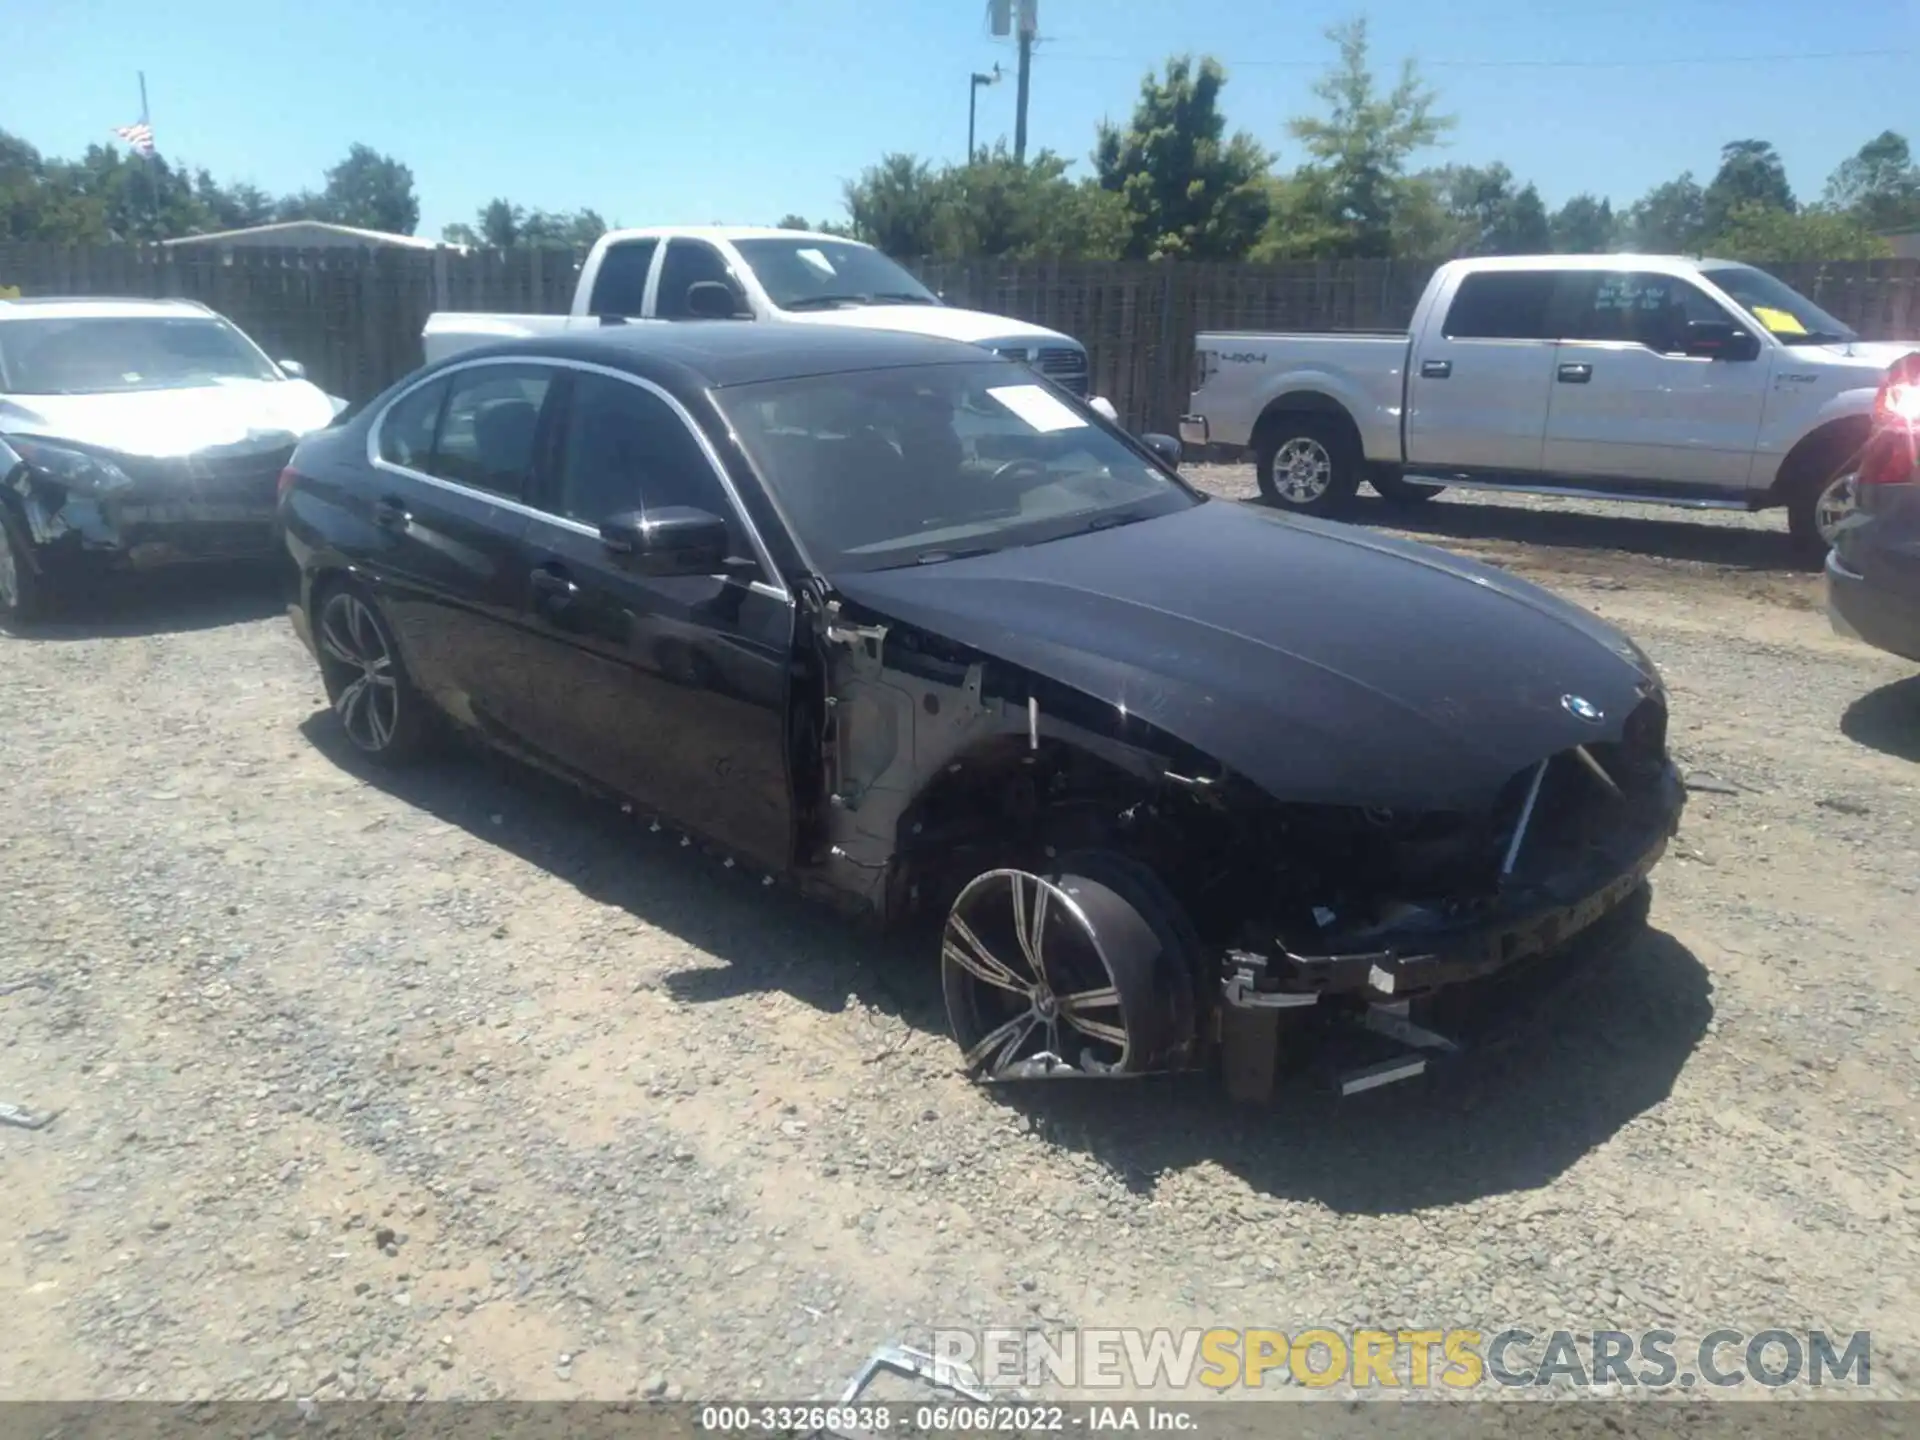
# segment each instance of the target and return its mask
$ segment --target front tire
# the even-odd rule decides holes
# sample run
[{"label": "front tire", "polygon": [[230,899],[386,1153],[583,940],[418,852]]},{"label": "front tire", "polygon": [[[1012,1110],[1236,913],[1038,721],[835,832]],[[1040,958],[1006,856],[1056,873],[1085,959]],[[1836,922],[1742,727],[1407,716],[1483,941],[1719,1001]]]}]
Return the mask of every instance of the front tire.
[{"label": "front tire", "polygon": [[316,606],[314,633],[322,676],[329,702],[350,744],[365,758],[380,765],[399,766],[420,756],[432,737],[432,721],[425,701],[410,679],[391,630],[368,594],[349,583],[327,591]]},{"label": "front tire", "polygon": [[1833,472],[1816,471],[1806,476],[1794,489],[1788,503],[1789,529],[1796,559],[1809,566],[1821,565],[1834,543],[1834,538],[1845,519],[1857,509],[1857,472],[1851,458]]},{"label": "front tire", "polygon": [[26,534],[6,505],[0,503],[0,625],[31,624],[49,617],[52,610],[50,587],[46,577],[35,566]]},{"label": "front tire", "polygon": [[[1194,1032],[1192,967],[1196,960],[1156,897],[1157,881],[1144,887],[1122,859],[1107,867],[1084,855],[1047,877],[1016,869],[988,870],[964,887],[952,905],[942,937],[942,979],[949,1019],[967,1074],[978,1080],[1001,1080],[1075,1076],[1127,1076],[1181,1068],[1191,1053]],[[1075,870],[1100,870],[1100,878],[1079,874]]]},{"label": "front tire", "polygon": [[1332,517],[1348,506],[1360,486],[1362,457],[1358,443],[1350,428],[1337,418],[1318,412],[1284,413],[1268,423],[1256,447],[1256,470],[1260,491],[1272,504],[1295,513]]}]

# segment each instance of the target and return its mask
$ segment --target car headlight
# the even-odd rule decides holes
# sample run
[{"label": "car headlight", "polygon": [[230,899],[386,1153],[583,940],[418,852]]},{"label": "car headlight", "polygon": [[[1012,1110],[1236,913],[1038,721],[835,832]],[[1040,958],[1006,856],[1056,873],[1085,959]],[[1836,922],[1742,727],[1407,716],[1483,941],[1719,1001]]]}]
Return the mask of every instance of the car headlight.
[{"label": "car headlight", "polygon": [[33,437],[6,436],[5,441],[32,469],[53,483],[71,492],[93,495],[101,495],[131,486],[133,481],[120,467],[104,457]]}]

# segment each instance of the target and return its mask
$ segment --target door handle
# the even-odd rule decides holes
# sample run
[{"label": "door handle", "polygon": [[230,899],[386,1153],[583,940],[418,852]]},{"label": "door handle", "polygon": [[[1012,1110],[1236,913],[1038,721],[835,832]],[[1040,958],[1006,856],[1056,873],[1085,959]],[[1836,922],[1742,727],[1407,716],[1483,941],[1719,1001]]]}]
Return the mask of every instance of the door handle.
[{"label": "door handle", "polygon": [[1592,375],[1592,365],[1584,363],[1567,363],[1558,366],[1557,378],[1560,383],[1571,384],[1585,384],[1590,382]]},{"label": "door handle", "polygon": [[372,508],[372,518],[375,525],[383,529],[402,530],[411,522],[411,516],[399,500],[388,497],[376,501]]},{"label": "door handle", "polygon": [[1451,362],[1447,360],[1424,360],[1421,365],[1420,373],[1423,378],[1448,378],[1451,373]]},{"label": "door handle", "polygon": [[579,593],[579,587],[564,571],[553,567],[543,566],[532,571],[529,580],[536,607],[557,611],[567,608]]}]

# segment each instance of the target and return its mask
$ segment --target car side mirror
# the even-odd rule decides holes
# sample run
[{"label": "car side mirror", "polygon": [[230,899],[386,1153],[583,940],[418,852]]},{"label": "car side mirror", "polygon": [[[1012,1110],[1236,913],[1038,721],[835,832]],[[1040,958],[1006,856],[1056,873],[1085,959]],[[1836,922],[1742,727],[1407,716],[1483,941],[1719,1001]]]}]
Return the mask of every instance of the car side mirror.
[{"label": "car side mirror", "polygon": [[1178,439],[1162,433],[1145,433],[1140,437],[1143,444],[1161,459],[1168,467],[1177,469],[1181,463],[1183,454],[1183,447]]},{"label": "car side mirror", "polygon": [[725,284],[715,281],[699,281],[689,287],[687,298],[689,313],[699,319],[728,319],[743,318],[740,303],[733,291]]},{"label": "car side mirror", "polygon": [[299,361],[288,359],[283,359],[276,362],[280,370],[290,378],[298,380],[307,378],[306,367]]},{"label": "car side mirror", "polygon": [[1730,322],[1714,321],[1691,321],[1686,324],[1683,342],[1683,353],[1689,357],[1736,361],[1752,361],[1760,356],[1759,340],[1747,330]]},{"label": "car side mirror", "polygon": [[637,573],[652,576],[714,575],[726,570],[732,535],[725,519],[693,507],[663,506],[648,510],[625,512],[605,519],[599,529],[603,545]]}]

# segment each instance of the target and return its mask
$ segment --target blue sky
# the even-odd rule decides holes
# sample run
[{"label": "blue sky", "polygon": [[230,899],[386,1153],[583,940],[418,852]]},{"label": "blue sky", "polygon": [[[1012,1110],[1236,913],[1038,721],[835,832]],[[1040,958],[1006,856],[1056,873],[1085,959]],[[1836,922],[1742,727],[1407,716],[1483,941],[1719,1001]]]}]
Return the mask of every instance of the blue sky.
[{"label": "blue sky", "polygon": [[[1012,75],[1012,44],[988,36],[984,0],[543,0],[334,0],[316,5],[279,0],[0,0],[6,59],[0,124],[52,155],[75,154],[138,115],[137,71],[145,70],[162,153],[277,192],[313,185],[355,139],[397,156],[414,168],[427,235],[497,195],[553,210],[587,205],[621,223],[771,222],[786,212],[838,216],[841,183],[888,149],[953,160],[964,153],[969,72],[999,63]],[[1799,194],[1815,197],[1832,167],[1884,127],[1920,134],[1914,59],[1920,50],[1920,0],[1375,0],[1363,6],[1342,0],[1041,0],[1030,140],[1085,161],[1099,119],[1126,117],[1143,73],[1175,51],[1213,53],[1229,66],[1228,117],[1296,163],[1284,122],[1314,104],[1309,88],[1332,54],[1323,29],[1364,9],[1373,23],[1378,68],[1387,73],[1406,55],[1419,59],[1460,123],[1437,160],[1506,161],[1554,204],[1585,188],[1624,203],[1684,168],[1710,175],[1723,141],[1752,136],[1775,142]],[[1012,133],[1012,79],[979,97],[982,140]]]}]

